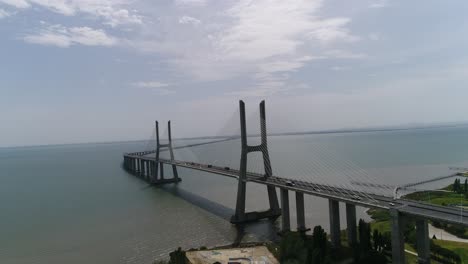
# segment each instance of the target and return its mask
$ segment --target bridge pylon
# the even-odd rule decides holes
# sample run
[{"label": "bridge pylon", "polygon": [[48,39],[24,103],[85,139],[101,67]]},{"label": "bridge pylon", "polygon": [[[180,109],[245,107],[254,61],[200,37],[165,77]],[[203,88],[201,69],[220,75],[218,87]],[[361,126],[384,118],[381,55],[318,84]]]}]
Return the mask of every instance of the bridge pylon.
[{"label": "bridge pylon", "polygon": [[[181,180],[178,175],[178,173],[176,165],[172,164],[173,178],[167,179],[164,178],[164,163],[159,161],[160,157],[160,153],[161,149],[167,148],[169,150],[170,156],[171,161],[174,161],[174,155],[172,143],[171,128],[171,121],[168,121],[168,143],[164,144],[160,144],[159,129],[159,125],[158,121],[155,121],[156,137],[156,146],[155,157],[154,168],[152,177],[150,181],[152,184],[156,184],[175,183],[182,181]],[[158,169],[159,166],[159,171]]]},{"label": "bridge pylon", "polygon": [[231,223],[238,224],[254,221],[267,218],[275,219],[281,215],[281,210],[279,206],[277,194],[274,186],[267,185],[267,188],[270,208],[268,210],[259,212],[245,212],[247,174],[247,155],[251,152],[262,152],[263,156],[265,174],[264,175],[265,179],[272,176],[272,172],[271,163],[268,150],[266,124],[265,101],[260,102],[260,117],[261,139],[261,145],[249,146],[247,142],[247,133],[245,111],[245,103],[241,100],[239,101],[240,117],[241,139],[241,153],[237,198],[235,215],[231,219]]}]

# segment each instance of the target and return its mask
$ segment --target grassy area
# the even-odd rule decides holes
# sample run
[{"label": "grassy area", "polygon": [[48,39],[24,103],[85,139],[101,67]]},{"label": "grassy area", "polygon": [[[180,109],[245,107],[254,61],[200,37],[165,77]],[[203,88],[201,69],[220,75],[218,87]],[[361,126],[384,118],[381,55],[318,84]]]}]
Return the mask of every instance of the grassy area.
[{"label": "grassy area", "polygon": [[462,263],[468,263],[468,243],[459,242],[451,241],[433,240],[435,244],[451,250],[452,251],[456,253],[461,257],[462,261]]},{"label": "grassy area", "polygon": [[468,206],[468,202],[465,198],[463,194],[459,194],[451,191],[447,189],[445,189],[446,192],[438,191],[433,191],[417,192],[406,195],[404,198],[414,200],[422,201],[438,205],[444,205],[442,206],[453,205],[461,205]]},{"label": "grassy area", "polygon": [[368,213],[373,220],[370,224],[371,224],[371,228],[372,230],[376,229],[380,232],[382,233],[391,232],[390,225],[390,216],[388,212],[384,210],[373,209],[369,209],[367,213]]},{"label": "grassy area", "polygon": [[[410,253],[406,252],[405,255],[406,259],[406,263],[411,264],[417,264],[417,256],[414,255]],[[407,243],[405,243],[405,250],[407,250],[412,252],[416,252],[416,251],[412,246]]]}]

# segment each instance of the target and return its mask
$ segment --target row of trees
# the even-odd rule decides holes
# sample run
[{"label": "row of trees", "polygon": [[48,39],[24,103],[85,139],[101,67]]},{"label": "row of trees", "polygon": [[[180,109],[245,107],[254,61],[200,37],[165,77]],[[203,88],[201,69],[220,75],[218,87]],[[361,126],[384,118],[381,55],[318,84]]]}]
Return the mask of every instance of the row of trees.
[{"label": "row of trees", "polygon": [[308,264],[331,263],[329,244],[327,238],[327,234],[321,226],[314,227],[312,236],[306,236],[302,234],[293,232],[286,233],[280,243],[280,263],[289,264]]},{"label": "row of trees", "polygon": [[390,233],[381,234],[378,230],[374,230],[371,237],[371,228],[370,223],[365,222],[364,220],[360,219],[358,224],[359,240],[358,245],[353,245],[354,259],[355,263],[365,264],[368,263],[386,263],[387,261],[386,256],[385,258],[384,250],[391,249],[391,240]]},{"label": "row of trees", "polygon": [[[280,245],[280,263],[291,264],[307,264],[330,263],[332,259],[336,260],[342,253],[335,250],[331,250],[330,245],[327,239],[327,234],[321,226],[315,226],[312,236],[306,236],[299,233],[291,232],[284,235]],[[352,256],[355,264],[380,263],[387,263],[387,259],[383,251],[391,250],[391,237],[389,232],[383,234],[375,230],[371,233],[371,229],[370,224],[360,219],[358,229],[358,243],[352,246]]]}]

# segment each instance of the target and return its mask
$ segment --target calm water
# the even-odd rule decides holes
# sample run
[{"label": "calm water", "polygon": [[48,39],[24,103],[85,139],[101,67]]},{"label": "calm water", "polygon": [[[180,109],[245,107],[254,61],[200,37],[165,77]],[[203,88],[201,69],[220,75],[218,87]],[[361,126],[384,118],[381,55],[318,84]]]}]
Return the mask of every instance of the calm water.
[{"label": "calm water", "polygon": [[[239,231],[226,220],[230,215],[235,202],[236,184],[235,180],[179,168],[179,174],[183,180],[179,185],[154,188],[121,170],[121,153],[139,150],[145,147],[146,141],[130,143],[90,144],[0,149],[0,263],[49,263],[149,263],[153,260],[162,257],[178,246],[187,247],[211,246],[231,243],[239,239],[246,241],[270,239],[274,237],[276,225],[268,222],[258,223]],[[301,179],[311,179],[317,182],[351,186],[353,181],[376,182],[392,185],[412,182],[450,173],[447,168],[452,165],[468,166],[468,127],[460,127],[388,132],[287,136],[270,137],[270,148],[274,174]],[[239,155],[239,142],[227,142],[175,152],[178,158],[238,167]],[[327,203],[324,199],[309,197],[305,200],[308,225],[321,225],[328,229]],[[249,184],[247,208],[252,209],[261,209],[266,207],[266,192],[263,186]],[[253,171],[261,171],[259,156],[251,155],[249,167]],[[359,216],[365,218],[364,209],[359,209]]]}]

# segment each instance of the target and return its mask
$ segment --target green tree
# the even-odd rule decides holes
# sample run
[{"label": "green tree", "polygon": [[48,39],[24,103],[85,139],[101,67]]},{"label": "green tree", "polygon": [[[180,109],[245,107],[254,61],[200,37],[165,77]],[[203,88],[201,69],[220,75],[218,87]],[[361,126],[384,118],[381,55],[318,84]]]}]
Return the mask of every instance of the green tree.
[{"label": "green tree", "polygon": [[284,234],[283,238],[280,244],[280,257],[281,263],[306,263],[307,255],[307,249],[304,242],[304,238],[298,233],[289,232]]},{"label": "green tree", "polygon": [[186,262],[186,258],[185,251],[183,251],[180,247],[175,251],[172,252],[168,255],[170,255],[170,259],[169,264],[185,264]]},{"label": "green tree", "polygon": [[364,220],[360,219],[359,222],[359,234],[360,250],[364,255],[372,249],[371,246],[371,245],[370,224],[366,223]]},{"label": "green tree", "polygon": [[453,186],[453,191],[457,193],[459,192],[460,185],[458,177],[457,179],[455,179]]},{"label": "green tree", "polygon": [[374,250],[379,251],[380,247],[380,235],[377,229],[374,229],[372,237],[373,239]]},{"label": "green tree", "polygon": [[309,252],[308,263],[316,264],[323,263],[327,263],[330,261],[329,258],[329,251],[327,239],[327,234],[321,226],[316,226],[313,230],[312,238],[312,242],[309,247]]}]

